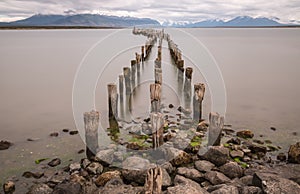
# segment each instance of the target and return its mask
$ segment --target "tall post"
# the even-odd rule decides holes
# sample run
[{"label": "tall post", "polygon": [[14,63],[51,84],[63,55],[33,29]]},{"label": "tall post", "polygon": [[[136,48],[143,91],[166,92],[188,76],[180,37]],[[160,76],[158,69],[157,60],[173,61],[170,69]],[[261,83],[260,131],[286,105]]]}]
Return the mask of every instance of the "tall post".
[{"label": "tall post", "polygon": [[109,129],[110,135],[112,138],[112,140],[116,140],[118,136],[117,137],[117,133],[119,133],[119,128],[117,120],[118,116],[118,106],[117,101],[118,103],[117,85],[113,83],[107,85],[108,91],[108,97],[109,115]]},{"label": "tall post", "polygon": [[124,76],[123,75],[119,75],[119,90],[120,98],[123,98],[124,88]]},{"label": "tall post", "polygon": [[156,149],[163,144],[163,125],[164,123],[163,114],[159,113],[151,113],[150,117],[152,126],[152,139],[153,149]]},{"label": "tall post", "polygon": [[131,76],[132,86],[132,90],[135,86],[135,81],[136,71],[136,67],[137,61],[135,60],[131,60]]},{"label": "tall post", "polygon": [[162,188],[163,178],[162,171],[161,167],[156,167],[148,170],[146,178],[144,187],[145,193],[146,194],[161,194],[162,192]]},{"label": "tall post", "polygon": [[151,112],[160,112],[160,108],[161,94],[161,85],[159,84],[150,84],[150,91],[151,107]]},{"label": "tall post", "polygon": [[143,62],[145,59],[144,60],[145,54],[144,55],[145,51],[144,53],[145,48],[143,45],[141,48],[141,58]]},{"label": "tall post", "polygon": [[205,91],[205,85],[203,83],[199,83],[194,85],[194,89],[193,106],[193,117],[194,121],[198,121],[200,122],[202,118],[202,102],[204,97]]},{"label": "tall post", "polygon": [[209,130],[208,139],[208,146],[219,146],[220,144],[222,131],[224,124],[224,117],[221,116],[217,113],[211,112],[209,115],[209,125],[208,132]]},{"label": "tall post", "polygon": [[88,159],[91,159],[96,156],[95,155],[98,147],[98,135],[99,117],[99,112],[94,110],[90,111],[92,112],[85,112],[84,115],[84,124],[85,132],[86,150],[86,155]]},{"label": "tall post", "polygon": [[155,73],[154,71],[155,76],[154,74],[155,78],[155,83],[160,84],[162,84],[162,69],[160,68],[155,68]]},{"label": "tall post", "polygon": [[126,96],[131,94],[131,77],[130,79],[131,75],[130,68],[128,67],[124,67],[123,69],[123,73],[125,80]]},{"label": "tall post", "polygon": [[185,70],[185,77],[184,88],[184,92],[185,102],[186,108],[190,108],[191,96],[191,81],[192,77],[193,69],[192,67],[187,67]]}]

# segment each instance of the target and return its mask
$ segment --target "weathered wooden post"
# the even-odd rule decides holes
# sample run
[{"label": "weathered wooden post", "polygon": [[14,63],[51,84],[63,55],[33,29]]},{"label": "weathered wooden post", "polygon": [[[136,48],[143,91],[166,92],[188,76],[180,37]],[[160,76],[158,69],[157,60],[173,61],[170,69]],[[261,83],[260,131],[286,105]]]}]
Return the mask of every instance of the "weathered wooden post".
[{"label": "weathered wooden post", "polygon": [[110,137],[111,135],[112,140],[117,140],[118,136],[117,135],[119,132],[119,128],[117,120],[118,116],[118,102],[117,85],[113,83],[107,85],[108,91],[108,97],[109,115],[109,127],[108,131],[110,132]]},{"label": "weathered wooden post", "polygon": [[202,118],[202,102],[204,97],[205,91],[205,85],[203,83],[199,83],[194,85],[194,89],[193,106],[193,117],[194,121],[200,122]]},{"label": "weathered wooden post", "polygon": [[123,98],[124,88],[124,76],[123,75],[119,75],[119,90],[120,98]]},{"label": "weathered wooden post", "polygon": [[150,91],[151,107],[151,112],[160,112],[160,108],[161,94],[161,85],[159,84],[150,84]]},{"label": "weathered wooden post", "polygon": [[159,113],[151,113],[150,117],[152,126],[152,141],[153,149],[156,149],[163,144],[163,125],[164,123],[163,114]]},{"label": "weathered wooden post", "polygon": [[92,112],[85,112],[84,115],[84,124],[85,132],[86,150],[86,155],[88,159],[91,159],[96,156],[95,155],[97,151],[98,145],[98,135],[99,117],[99,112],[94,110],[90,111]]},{"label": "weathered wooden post", "polygon": [[135,60],[131,60],[131,76],[132,86],[132,90],[135,86],[135,81],[136,71],[136,67],[137,61]]},{"label": "weathered wooden post", "polygon": [[130,68],[128,67],[124,67],[123,69],[123,73],[125,80],[126,95],[130,95],[131,93],[131,80],[130,76],[131,78]]},{"label": "weathered wooden post", "polygon": [[117,85],[113,83],[111,83],[107,85],[108,91],[108,97],[109,113],[109,119],[116,119],[118,116],[118,100]]},{"label": "weathered wooden post", "polygon": [[188,66],[185,70],[185,77],[184,88],[184,92],[185,102],[186,108],[190,108],[191,96],[191,82],[193,70],[193,68],[189,67]]},{"label": "weathered wooden post", "polygon": [[141,58],[143,62],[145,59],[145,53],[144,55],[145,51],[144,53],[145,47],[143,45],[141,48]]},{"label": "weathered wooden post", "polygon": [[141,55],[137,53],[135,53],[136,57],[136,62],[138,65],[141,61]]},{"label": "weathered wooden post", "polygon": [[184,70],[184,60],[179,60],[177,63],[177,68],[181,71],[183,72]]},{"label": "weathered wooden post", "polygon": [[158,56],[157,54],[158,61],[161,61],[162,51],[162,50],[161,46],[158,46]]},{"label": "weathered wooden post", "polygon": [[155,73],[154,71],[155,76],[154,74],[155,78],[155,83],[160,84],[162,84],[162,69],[160,68],[155,68]]},{"label": "weathered wooden post", "polygon": [[219,146],[220,144],[222,131],[224,124],[224,117],[221,116],[217,113],[211,112],[209,115],[209,125],[208,132],[209,130],[208,139],[208,146]]},{"label": "weathered wooden post", "polygon": [[144,187],[145,193],[146,194],[161,194],[162,192],[162,188],[163,178],[162,171],[161,167],[155,167],[157,168],[152,168],[148,170],[146,178]]}]

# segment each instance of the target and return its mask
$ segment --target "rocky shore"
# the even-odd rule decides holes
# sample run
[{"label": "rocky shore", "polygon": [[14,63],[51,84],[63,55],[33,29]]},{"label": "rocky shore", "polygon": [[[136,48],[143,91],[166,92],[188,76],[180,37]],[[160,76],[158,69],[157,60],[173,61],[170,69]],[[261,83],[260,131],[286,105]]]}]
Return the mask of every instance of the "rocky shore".
[{"label": "rocky shore", "polygon": [[[200,194],[204,193],[223,194],[239,194],[280,193],[295,194],[300,193],[300,142],[290,146],[288,153],[281,153],[279,148],[268,141],[254,140],[254,134],[249,130],[234,131],[228,124],[223,128],[222,133],[221,145],[205,147],[204,142],[207,135],[208,124],[203,121],[196,125],[190,125],[182,129],[174,128],[172,122],[165,123],[164,138],[165,143],[158,150],[166,160],[149,158],[145,152],[133,155],[132,150],[146,150],[145,145],[138,141],[123,142],[120,138],[118,144],[112,144],[102,149],[91,159],[84,158],[80,161],[71,163],[67,166],[61,166],[61,159],[57,158],[38,162],[36,170],[24,172],[20,179],[8,179],[3,185],[3,193],[53,194],[64,193],[77,194],[85,193],[89,194],[100,193],[156,193],[148,191],[149,186],[146,182],[147,176],[149,179],[149,169],[159,168],[161,173],[161,193],[178,194]],[[19,188],[15,187],[16,182],[23,187]],[[146,119],[143,126],[150,121]],[[146,144],[148,138],[143,137]],[[272,154],[276,150],[276,155]]]}]

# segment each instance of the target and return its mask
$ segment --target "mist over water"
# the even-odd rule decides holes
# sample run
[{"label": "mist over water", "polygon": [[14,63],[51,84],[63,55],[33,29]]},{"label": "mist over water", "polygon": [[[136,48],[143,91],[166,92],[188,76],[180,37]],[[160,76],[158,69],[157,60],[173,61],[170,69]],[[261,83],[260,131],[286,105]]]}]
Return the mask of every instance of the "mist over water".
[{"label": "mist over water", "polygon": [[[0,31],[0,125],[1,140],[8,140],[14,143],[14,147],[1,152],[0,159],[8,168],[20,163],[25,166],[32,163],[37,158],[55,155],[62,155],[66,152],[58,146],[52,149],[47,146],[52,139],[48,139],[49,133],[66,128],[75,129],[72,108],[72,89],[75,76],[78,67],[88,50],[97,42],[116,30],[38,30],[26,31],[20,30],[18,31]],[[203,43],[214,57],[222,73],[226,87],[227,99],[227,108],[225,123],[233,125],[233,129],[240,129],[247,128],[253,130],[257,138],[261,135],[279,145],[283,147],[283,151],[287,149],[289,145],[299,140],[299,128],[300,102],[299,78],[300,68],[300,29],[183,29]],[[144,36],[133,36],[130,29],[123,31],[131,41],[129,49],[110,62],[110,66],[99,80],[96,89],[96,107],[102,112],[101,125],[107,128],[107,91],[106,84],[110,82],[117,82],[118,75],[122,73],[122,68],[130,65],[130,60],[134,58],[134,52],[141,52],[135,45],[143,45],[146,40]],[[138,94],[134,96],[135,106],[132,113],[134,118],[138,116],[146,116],[150,105],[148,80],[153,78],[153,61],[157,51],[155,45],[149,60],[141,69],[141,87],[136,88]],[[163,97],[167,106],[169,102],[175,104],[179,102],[176,68],[172,64],[167,49],[163,49],[163,83],[167,83],[172,86],[164,90]],[[79,149],[84,148],[80,137],[66,137],[64,142],[55,140],[55,145],[60,145],[69,150],[71,155]],[[185,44],[185,38],[171,34],[172,37],[184,54],[195,52],[192,45]],[[204,118],[207,120],[211,105],[209,89],[208,87],[204,100]],[[205,81],[200,72],[194,72],[193,83]],[[26,138],[40,138],[39,146],[26,141]],[[98,60],[99,66],[104,65],[101,59],[101,52],[94,60]],[[122,44],[122,40],[115,39],[111,44],[115,45]],[[186,62],[186,66],[198,65]],[[272,131],[269,127],[275,127],[277,131]],[[297,136],[291,134],[298,131]],[[33,154],[28,155],[33,149]],[[167,47],[165,42],[163,47]],[[20,155],[24,155],[21,160]]]}]

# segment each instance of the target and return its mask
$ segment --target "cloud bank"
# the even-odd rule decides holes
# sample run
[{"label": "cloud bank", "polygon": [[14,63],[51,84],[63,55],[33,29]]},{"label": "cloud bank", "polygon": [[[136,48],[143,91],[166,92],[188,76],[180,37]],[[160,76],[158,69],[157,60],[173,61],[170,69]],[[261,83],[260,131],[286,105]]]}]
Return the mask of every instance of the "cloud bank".
[{"label": "cloud bank", "polygon": [[12,21],[28,17],[34,14],[65,14],[88,13],[124,16],[143,17],[147,17],[155,19],[161,22],[171,21],[182,22],[188,21],[193,22],[209,19],[220,19],[227,20],[237,16],[241,16],[246,15],[256,17],[280,18],[280,22],[288,22],[292,20],[300,21],[300,1],[296,0],[275,0],[271,1],[259,0],[226,0],[163,0],[159,1],[151,0],[128,0],[124,1],[116,0],[66,0],[62,1],[54,0],[2,0],[0,3],[0,21]]}]

